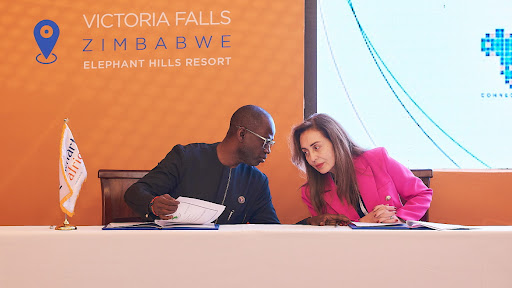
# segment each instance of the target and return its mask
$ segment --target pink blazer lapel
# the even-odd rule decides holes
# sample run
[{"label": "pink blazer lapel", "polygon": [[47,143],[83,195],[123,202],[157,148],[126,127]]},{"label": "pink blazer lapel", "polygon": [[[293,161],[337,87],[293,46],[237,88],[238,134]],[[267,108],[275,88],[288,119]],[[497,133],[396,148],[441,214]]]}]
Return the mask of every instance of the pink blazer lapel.
[{"label": "pink blazer lapel", "polygon": [[363,159],[362,157],[357,157],[359,158],[354,159],[354,163],[356,175],[359,191],[368,212],[372,211],[375,206],[378,205],[378,196],[377,187],[372,169]]},{"label": "pink blazer lapel", "polygon": [[342,214],[346,216],[353,221],[354,221],[360,218],[356,211],[352,206],[348,205],[344,202],[342,202],[338,197],[335,184],[332,178],[330,176],[326,184],[327,190],[324,195],[324,199],[326,202],[326,212],[330,214]]}]

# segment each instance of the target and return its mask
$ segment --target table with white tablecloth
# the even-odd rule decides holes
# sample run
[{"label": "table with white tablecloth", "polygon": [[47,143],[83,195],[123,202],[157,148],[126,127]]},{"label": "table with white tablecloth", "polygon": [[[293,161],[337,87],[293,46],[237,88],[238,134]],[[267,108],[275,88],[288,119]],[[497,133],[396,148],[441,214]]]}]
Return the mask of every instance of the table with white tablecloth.
[{"label": "table with white tablecloth", "polygon": [[490,226],[468,231],[384,230],[352,230],[347,227],[318,227],[302,225],[221,225],[219,230],[171,230],[107,231],[98,226],[81,226],[75,231],[57,231],[47,226],[0,226],[0,287],[226,287],[471,287],[512,287],[512,226]]}]

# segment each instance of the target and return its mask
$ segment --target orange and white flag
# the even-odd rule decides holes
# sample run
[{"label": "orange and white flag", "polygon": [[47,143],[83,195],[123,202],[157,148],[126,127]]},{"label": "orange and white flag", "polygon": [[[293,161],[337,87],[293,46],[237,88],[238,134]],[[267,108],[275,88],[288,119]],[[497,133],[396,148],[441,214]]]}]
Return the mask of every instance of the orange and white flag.
[{"label": "orange and white flag", "polygon": [[87,173],[85,165],[73,136],[66,122],[64,124],[60,145],[59,174],[60,185],[59,190],[60,202],[60,206],[63,212],[69,216],[73,216],[76,202],[83,183],[87,177]]}]

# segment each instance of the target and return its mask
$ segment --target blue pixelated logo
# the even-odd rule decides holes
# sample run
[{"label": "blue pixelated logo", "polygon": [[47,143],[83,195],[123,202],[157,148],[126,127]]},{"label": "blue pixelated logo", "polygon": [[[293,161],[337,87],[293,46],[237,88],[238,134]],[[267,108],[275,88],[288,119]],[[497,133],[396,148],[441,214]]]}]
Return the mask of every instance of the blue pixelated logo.
[{"label": "blue pixelated logo", "polygon": [[496,34],[486,34],[485,38],[481,38],[481,51],[485,52],[486,56],[496,56],[500,58],[500,74],[505,76],[505,83],[512,89],[512,82],[511,84],[512,76],[512,34],[505,34],[503,29],[496,29]]},{"label": "blue pixelated logo", "polygon": [[[54,48],[60,34],[60,30],[58,26],[54,21],[50,20],[43,20],[36,24],[34,31],[34,35],[36,42],[40,49],[41,53],[36,56],[36,61],[42,64],[49,64],[53,63],[57,60],[57,56],[52,52],[53,48]],[[44,56],[44,60],[42,57],[39,56]]]}]

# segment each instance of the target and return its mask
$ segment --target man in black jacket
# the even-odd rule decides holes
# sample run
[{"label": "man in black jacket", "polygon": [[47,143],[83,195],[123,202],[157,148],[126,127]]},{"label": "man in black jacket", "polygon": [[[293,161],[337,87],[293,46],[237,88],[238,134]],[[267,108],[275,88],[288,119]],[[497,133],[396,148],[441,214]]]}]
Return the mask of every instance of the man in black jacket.
[{"label": "man in black jacket", "polygon": [[195,198],[224,205],[227,207],[217,221],[218,224],[243,224],[247,223],[262,224],[279,224],[272,202],[268,184],[268,178],[255,167],[265,161],[274,143],[275,126],[271,115],[259,106],[248,105],[240,108],[233,114],[228,131],[222,142],[213,144],[195,143],[184,146],[176,145],[158,165],[126,191],[124,198],[127,204],[136,212],[146,220],[163,219],[170,219],[180,203],[174,199],[180,196]]}]

